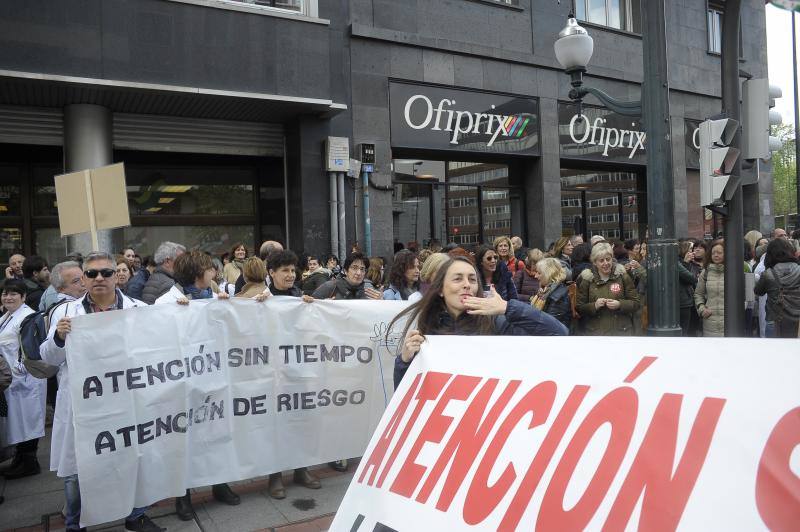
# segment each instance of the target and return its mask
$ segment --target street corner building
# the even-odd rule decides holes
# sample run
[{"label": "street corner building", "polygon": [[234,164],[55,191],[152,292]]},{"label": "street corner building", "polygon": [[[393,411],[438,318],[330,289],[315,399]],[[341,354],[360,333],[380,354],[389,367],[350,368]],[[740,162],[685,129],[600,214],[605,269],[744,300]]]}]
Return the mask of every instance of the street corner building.
[{"label": "street corner building", "polygon": [[[433,240],[469,245],[506,235],[520,235],[527,244],[541,247],[566,234],[600,234],[610,239],[644,238],[647,224],[646,156],[648,143],[640,117],[617,115],[589,96],[580,108],[569,99],[569,79],[556,60],[553,47],[572,4],[553,0],[240,0],[6,0],[0,8],[0,263],[16,252],[42,255],[53,264],[69,251],[88,251],[88,236],[61,237],[53,176],[124,161],[131,226],[100,232],[100,246],[114,251],[131,246],[142,256],[153,253],[160,241],[171,240],[220,255],[241,241],[251,249],[270,238],[296,249],[317,255],[349,249],[355,242],[373,255],[391,256],[395,243],[426,245]],[[721,110],[720,72],[723,1],[688,0],[666,3],[676,235],[702,237],[721,229],[712,213],[700,207],[698,124]],[[597,88],[624,99],[639,100],[643,81],[641,13],[647,0],[576,0],[575,16],[593,37],[595,52],[587,79]],[[743,1],[740,55],[744,70],[755,77],[767,77],[764,1]],[[745,227],[771,227],[772,183],[766,166],[757,185],[745,188]],[[328,172],[330,137],[347,140],[337,158],[350,171]]]}]

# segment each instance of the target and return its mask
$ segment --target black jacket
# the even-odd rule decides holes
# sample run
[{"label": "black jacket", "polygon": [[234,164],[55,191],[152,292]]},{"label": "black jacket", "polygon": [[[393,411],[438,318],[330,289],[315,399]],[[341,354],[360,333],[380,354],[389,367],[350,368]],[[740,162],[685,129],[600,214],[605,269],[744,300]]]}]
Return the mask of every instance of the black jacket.
[{"label": "black jacket", "polygon": [[373,288],[371,282],[365,281],[358,285],[353,286],[343,277],[332,279],[324,283],[313,292],[312,296],[316,299],[334,299],[338,300],[345,299],[366,299],[365,292],[365,288]]},{"label": "black jacket", "polygon": [[27,292],[25,300],[25,304],[34,310],[38,310],[40,301],[46,288],[41,285],[32,279],[28,278],[24,278],[23,281],[26,287]]},{"label": "black jacket", "polygon": [[[504,315],[495,317],[494,326],[494,335],[535,336],[568,336],[568,329],[553,317],[534,308],[530,305],[514,299],[508,301],[507,308]],[[453,319],[449,313],[443,311],[439,317],[439,325],[436,330],[427,334],[446,335],[477,335],[473,328],[465,327],[467,315],[463,314],[457,319]],[[403,362],[402,357],[398,355],[395,359],[394,376],[394,384],[396,389],[412,362]]]},{"label": "black jacket", "polygon": [[766,320],[776,322],[786,317],[796,321],[800,316],[800,265],[796,263],[778,263],[774,267],[764,270],[754,288],[755,294],[759,296],[767,294]]},{"label": "black jacket", "polygon": [[154,304],[156,299],[170,290],[175,284],[174,276],[160,266],[159,265],[146,282],[142,291],[142,295],[141,300],[150,305]]},{"label": "black jacket", "polygon": [[499,280],[495,284],[495,290],[505,301],[517,300],[518,296],[511,273],[503,261],[498,261]]}]

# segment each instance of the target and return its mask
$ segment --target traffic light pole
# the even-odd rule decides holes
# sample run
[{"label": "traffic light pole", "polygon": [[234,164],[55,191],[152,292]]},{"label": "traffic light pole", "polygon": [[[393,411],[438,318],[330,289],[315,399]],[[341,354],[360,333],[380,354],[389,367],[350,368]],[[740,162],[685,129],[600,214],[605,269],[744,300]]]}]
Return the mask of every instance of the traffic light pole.
[{"label": "traffic light pole", "polygon": [[668,63],[666,42],[665,0],[647,0],[642,7],[644,82],[642,92],[642,116],[648,140],[647,153],[647,184],[649,238],[647,264],[648,271],[647,300],[649,312],[648,334],[654,336],[680,336],[677,265],[678,259],[678,245],[675,236],[674,211],[674,196],[669,95]]},{"label": "traffic light pole", "polygon": [[[745,314],[743,232],[743,196],[741,182],[741,158],[737,158],[730,174],[730,180],[737,183],[734,194],[727,204],[727,215],[724,222],[725,250],[724,287],[724,319],[725,337],[744,337]],[[722,90],[722,110],[725,117],[741,123],[740,108],[739,55],[739,36],[741,0],[726,0],[723,19],[721,70]],[[741,126],[729,146],[737,149],[741,148]]]}]

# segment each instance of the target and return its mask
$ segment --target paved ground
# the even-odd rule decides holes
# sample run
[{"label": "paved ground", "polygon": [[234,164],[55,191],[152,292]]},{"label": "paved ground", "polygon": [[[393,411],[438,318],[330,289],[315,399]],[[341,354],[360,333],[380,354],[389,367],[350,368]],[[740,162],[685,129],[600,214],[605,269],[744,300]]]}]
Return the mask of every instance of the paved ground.
[{"label": "paved ground", "polygon": [[[323,489],[311,490],[292,484],[290,471],[284,475],[287,497],[280,501],[270,498],[267,492],[267,477],[262,477],[232,484],[233,488],[241,496],[242,504],[232,507],[219,503],[212,498],[210,488],[193,489],[193,504],[197,514],[195,521],[183,522],[177,519],[173,500],[160,501],[147,513],[161,526],[172,532],[200,531],[205,532],[273,531],[280,532],[307,532],[327,530],[344,495],[357,464],[352,459],[348,473],[338,473],[325,466],[311,469],[322,479]],[[0,493],[6,500],[0,506],[0,532],[17,531],[64,530],[64,522],[60,512],[64,502],[62,481],[49,471],[49,453],[50,443],[49,432],[39,445],[39,458],[43,471],[40,475],[9,481],[0,478]],[[91,530],[124,531],[123,521],[89,528]]]}]

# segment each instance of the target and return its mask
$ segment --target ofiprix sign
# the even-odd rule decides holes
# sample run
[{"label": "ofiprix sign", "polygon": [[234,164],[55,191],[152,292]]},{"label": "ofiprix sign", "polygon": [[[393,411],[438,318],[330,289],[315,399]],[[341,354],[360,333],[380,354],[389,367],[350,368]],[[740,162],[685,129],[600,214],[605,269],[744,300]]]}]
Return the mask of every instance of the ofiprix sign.
[{"label": "ofiprix sign", "polygon": [[415,148],[420,149],[527,155],[540,155],[538,99],[502,94],[463,90],[390,81],[389,90],[391,121],[391,146],[397,148]]},{"label": "ofiprix sign", "polygon": [[466,337],[430,337],[403,380],[375,432],[332,525],[333,531],[500,530],[574,531],[581,530],[796,530],[800,519],[800,365],[797,340],[654,338],[610,338],[598,343],[596,338]]}]

